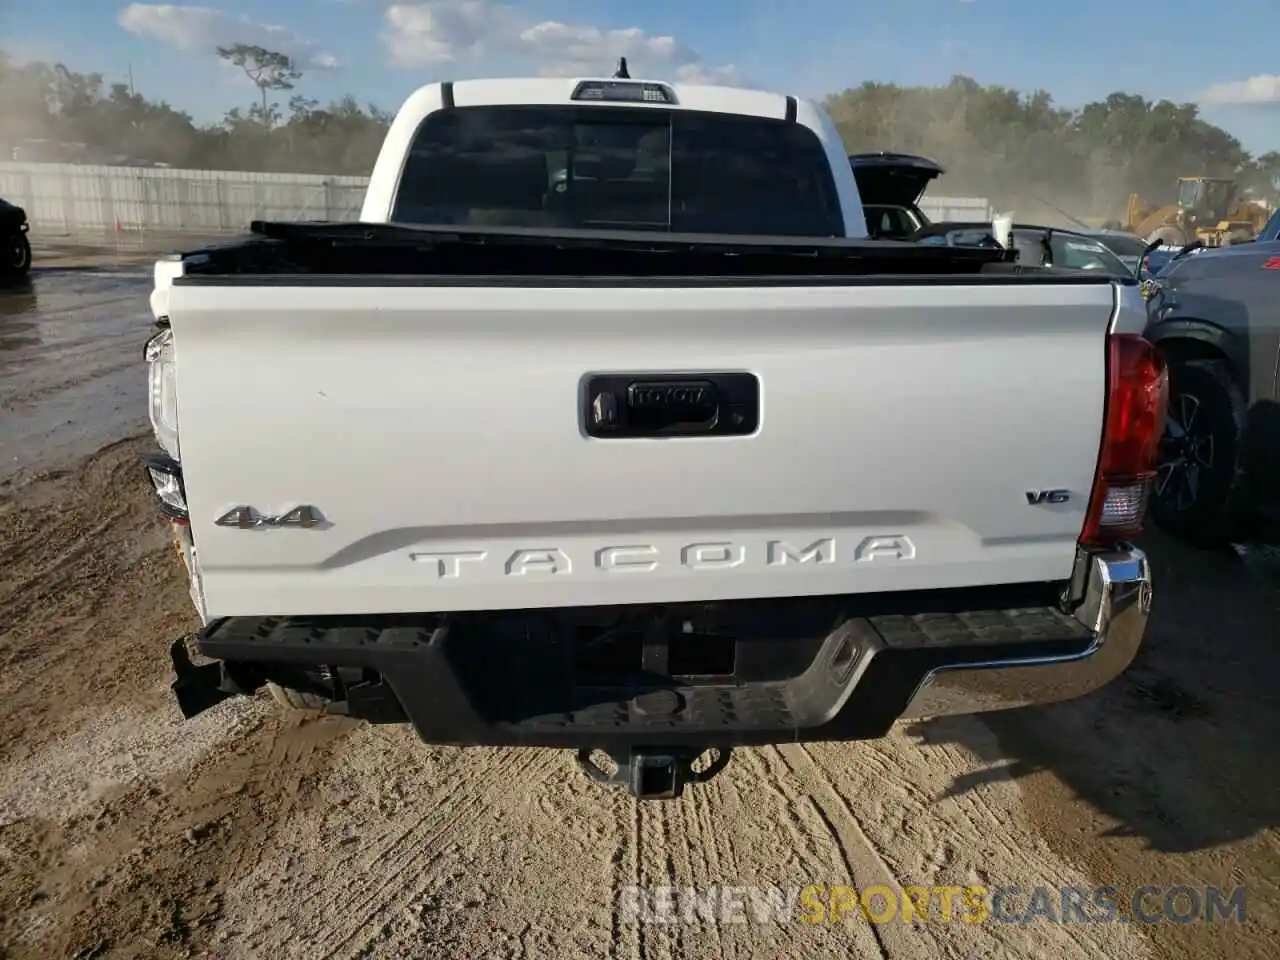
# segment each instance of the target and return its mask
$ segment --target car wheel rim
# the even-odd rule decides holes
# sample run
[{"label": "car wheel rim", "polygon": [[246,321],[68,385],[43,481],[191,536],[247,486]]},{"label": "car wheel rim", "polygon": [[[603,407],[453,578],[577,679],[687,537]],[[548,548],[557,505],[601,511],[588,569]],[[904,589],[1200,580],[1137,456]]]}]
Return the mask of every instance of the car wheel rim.
[{"label": "car wheel rim", "polygon": [[1161,462],[1155,479],[1155,496],[1178,512],[1184,512],[1195,506],[1199,499],[1203,473],[1213,471],[1216,453],[1213,432],[1206,426],[1207,420],[1200,400],[1192,394],[1183,393],[1176,396],[1170,408],[1161,442]]}]

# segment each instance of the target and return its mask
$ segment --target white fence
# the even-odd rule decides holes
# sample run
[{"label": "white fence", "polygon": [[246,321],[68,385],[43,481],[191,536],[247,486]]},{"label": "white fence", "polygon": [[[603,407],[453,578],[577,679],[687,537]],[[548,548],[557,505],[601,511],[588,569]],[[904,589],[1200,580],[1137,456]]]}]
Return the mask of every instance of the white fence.
[{"label": "white fence", "polygon": [[243,232],[254,219],[292,220],[305,219],[358,219],[367,180],[362,177],[277,174],[269,173],[99,166],[43,163],[0,163],[0,196],[25,208],[35,234],[76,236],[107,233],[210,234]]},{"label": "white fence", "polygon": [[986,198],[964,197],[925,197],[920,203],[921,211],[933,222],[953,221],[964,222],[991,222],[995,212],[990,200]]},{"label": "white fence", "polygon": [[[34,234],[67,237],[107,234],[211,234],[244,232],[252,220],[352,220],[358,218],[368,178],[363,177],[77,165],[73,164],[0,162],[0,197],[25,208]],[[932,220],[990,221],[993,209],[985,198],[926,197],[921,207]]]}]

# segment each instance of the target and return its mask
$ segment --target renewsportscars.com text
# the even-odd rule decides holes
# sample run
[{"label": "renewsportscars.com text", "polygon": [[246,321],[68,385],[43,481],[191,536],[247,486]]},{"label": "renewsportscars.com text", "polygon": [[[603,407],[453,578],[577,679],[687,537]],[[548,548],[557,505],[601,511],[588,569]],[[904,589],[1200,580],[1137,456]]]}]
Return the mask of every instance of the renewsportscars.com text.
[{"label": "renewsportscars.com text", "polygon": [[882,886],[809,885],[788,887],[770,886],[630,886],[619,889],[617,910],[626,923],[774,923],[830,924],[854,921],[877,923],[1131,923],[1246,923],[1246,888],[1223,889],[1213,886],[1142,886],[1127,894],[1112,886],[1087,887],[1009,886],[910,886],[899,889]]}]

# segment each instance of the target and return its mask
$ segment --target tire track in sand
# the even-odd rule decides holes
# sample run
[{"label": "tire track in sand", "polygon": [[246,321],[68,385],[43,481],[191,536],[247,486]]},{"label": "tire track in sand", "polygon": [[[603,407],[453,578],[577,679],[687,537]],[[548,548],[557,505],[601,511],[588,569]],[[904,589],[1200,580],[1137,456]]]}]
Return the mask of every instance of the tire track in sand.
[{"label": "tire track in sand", "polygon": [[[844,815],[838,825],[829,808],[811,794],[806,796],[792,794],[795,799],[797,816],[807,815],[819,824],[831,842],[848,885],[861,889],[874,885],[896,886],[886,871],[875,868],[882,865],[874,862],[869,864],[861,854],[868,849],[874,851],[846,803],[838,806]],[[797,775],[796,754],[808,758],[801,744],[768,748],[779,760],[792,778]],[[891,951],[886,935],[876,923],[865,926],[879,956],[885,960],[895,956],[906,956],[905,952]],[[784,785],[783,791],[790,793],[790,789]]]},{"label": "tire track in sand", "polygon": [[611,825],[614,838],[611,879],[610,939],[607,956],[611,960],[620,960],[624,957],[639,957],[638,931],[633,918],[624,918],[621,892],[624,887],[636,887],[639,883],[638,844],[638,811],[635,799],[617,790],[612,798]]},{"label": "tire track in sand", "polygon": [[[984,783],[981,799],[948,795],[956,778],[972,770],[978,759],[956,749],[922,749],[897,730],[875,746],[886,755],[900,755],[898,767],[923,783],[906,785],[901,772],[888,785],[877,768],[874,781],[865,777],[867,766],[856,762],[867,744],[790,745],[781,747],[798,779],[814,797],[815,807],[847,853],[851,873],[867,883],[884,884],[902,901],[904,886],[972,885],[976,884],[1091,888],[1089,878],[1052,854],[1026,826],[1018,785],[1007,779]],[[923,937],[930,955],[944,958],[1053,956],[1065,960],[1090,960],[1094,957],[1148,957],[1150,947],[1139,931],[1121,924],[907,923],[899,919],[875,926],[889,958],[917,956]],[[860,818],[849,798],[857,796],[859,807],[874,794],[892,827],[885,831],[878,821]],[[939,916],[936,897],[929,905],[929,917]]]},{"label": "tire track in sand", "polygon": [[766,788],[776,807],[779,818],[790,839],[783,859],[795,876],[810,878],[822,878],[829,864],[829,846],[831,838],[814,818],[806,814],[806,802],[788,785],[792,777],[792,770],[778,751],[770,747],[749,752],[755,777],[754,782]]},{"label": "tire track in sand", "polygon": [[[347,861],[348,880],[339,896],[294,929],[281,931],[285,935],[273,946],[283,953],[292,945],[307,943],[307,956],[330,958],[360,955],[379,934],[374,921],[380,914],[401,911],[427,888],[429,871],[453,835],[469,830],[485,809],[524,791],[551,772],[555,755],[543,750],[494,750],[490,751],[469,751],[450,766],[457,777],[414,799],[414,805],[428,812],[371,839],[372,852],[359,863]],[[361,877],[376,878],[371,882],[360,882]]]},{"label": "tire track in sand", "polygon": [[[286,713],[276,719],[271,729],[266,754],[256,751],[247,755],[241,754],[246,760],[243,777],[236,780],[242,785],[238,789],[271,796],[273,823],[266,836],[273,837],[292,822],[297,813],[303,783],[312,773],[310,760],[318,750],[351,733],[353,724],[334,717],[319,717],[303,713]],[[229,875],[236,878],[250,875],[260,868],[268,844],[264,842],[239,848],[231,865]]]},{"label": "tire track in sand", "polygon": [[[690,866],[690,878],[693,883],[705,889],[719,883],[730,882],[738,874],[730,852],[723,860],[721,846],[726,831],[715,829],[712,822],[712,803],[722,797],[696,785],[689,795],[689,802],[681,807],[685,829],[681,831],[686,860]],[[724,941],[717,926],[714,932],[717,957],[737,958],[737,951],[731,942]],[[693,853],[695,845],[699,854]],[[732,818],[725,821],[733,824]]]},{"label": "tire track in sand", "polygon": [[[610,915],[619,842],[617,809],[596,785],[578,776],[566,752],[528,749],[495,751],[422,747],[406,730],[378,738],[394,748],[354,743],[348,763],[321,789],[356,798],[324,820],[307,824],[302,844],[311,854],[295,873],[293,899],[318,904],[283,943],[309,960],[327,945],[315,930],[360,925],[359,935],[331,951],[334,956],[404,958],[483,956],[501,958],[601,956],[611,941]],[[366,920],[350,916],[350,880],[390,866],[364,867],[388,846],[385,838],[363,854],[355,853],[367,838],[390,836],[393,826],[418,818],[440,789],[469,793],[472,802],[454,804],[443,814],[456,823],[419,864],[392,881],[402,888],[385,890],[366,906]],[[511,788],[497,790],[493,773],[485,777],[481,764],[495,770]],[[267,945],[255,945],[254,956],[267,954]],[[399,845],[413,852],[414,838]],[[370,778],[369,771],[391,772]],[[514,765],[528,764],[523,775]]]},{"label": "tire track in sand", "polygon": [[[868,929],[849,923],[834,926],[802,923],[796,894],[805,883],[827,881],[838,856],[832,852],[833,839],[818,817],[804,811],[807,799],[779,785],[792,779],[778,754],[767,763],[768,751],[746,750],[736,752],[734,762],[710,784],[693,786],[679,801],[640,804],[640,817],[647,822],[669,815],[668,837],[675,840],[674,877],[662,879],[665,852],[649,850],[646,845],[662,839],[646,828],[641,837],[642,882],[691,888],[699,901],[676,905],[672,922],[641,925],[638,935],[648,956],[672,954],[695,958],[842,956],[875,956],[875,942]],[[731,887],[739,898],[732,915],[717,911],[716,893],[727,898]],[[728,910],[726,900],[719,901],[720,911]]]},{"label": "tire track in sand", "polygon": [[806,842],[789,817],[779,816],[781,805],[772,810],[769,801],[783,799],[757,750],[737,750],[730,765],[709,785],[692,790],[685,810],[689,824],[686,831],[701,853],[701,869],[694,879],[702,892],[718,887],[725,896],[729,887],[744,889],[745,923],[733,922],[725,915],[697,928],[716,957],[801,956],[812,954],[814,936],[802,928],[786,893],[798,874],[792,851]]},{"label": "tire track in sand", "polygon": [[[638,882],[642,887],[673,886],[674,868],[669,856],[665,819],[664,803],[633,800],[638,812],[637,858],[639,877]],[[639,957],[643,960],[662,960],[672,955],[671,940],[680,936],[679,924],[673,925],[643,923],[638,930]]]}]

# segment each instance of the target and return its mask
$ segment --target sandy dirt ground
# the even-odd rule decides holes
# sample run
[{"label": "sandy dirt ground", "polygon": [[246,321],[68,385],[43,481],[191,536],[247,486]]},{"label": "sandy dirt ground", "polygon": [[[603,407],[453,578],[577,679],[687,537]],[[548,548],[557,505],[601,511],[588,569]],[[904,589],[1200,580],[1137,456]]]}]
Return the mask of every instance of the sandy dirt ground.
[{"label": "sandy dirt ground", "polygon": [[[148,332],[144,279],[117,268],[39,272],[29,292],[0,294],[0,448],[17,462],[0,489],[0,958],[334,957],[678,958],[862,956],[892,958],[1273,958],[1280,954],[1280,703],[1280,564],[1274,557],[1201,554],[1152,538],[1158,585],[1152,630],[1141,658],[1123,678],[1096,696],[1050,708],[911,725],[878,742],[739,751],[723,775],[673,802],[643,804],[585,781],[562,751],[427,748],[406,729],[284,714],[263,698],[231,701],[184,723],[169,695],[168,641],[196,628],[181,569],[137,462],[144,413],[139,349]],[[635,884],[699,886],[924,885],[1115,886],[1123,900],[1141,885],[1247,886],[1246,924],[869,923],[853,914],[837,925],[784,922],[747,910],[746,923],[637,923],[624,892]]]}]

